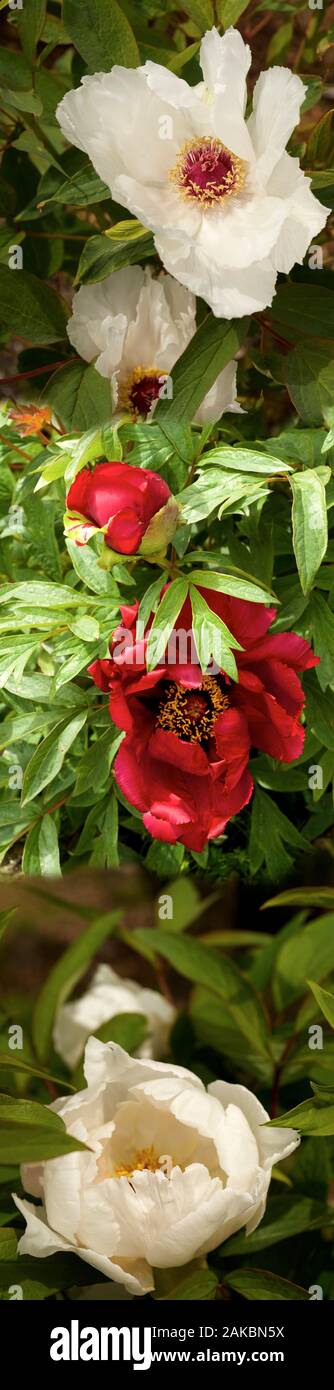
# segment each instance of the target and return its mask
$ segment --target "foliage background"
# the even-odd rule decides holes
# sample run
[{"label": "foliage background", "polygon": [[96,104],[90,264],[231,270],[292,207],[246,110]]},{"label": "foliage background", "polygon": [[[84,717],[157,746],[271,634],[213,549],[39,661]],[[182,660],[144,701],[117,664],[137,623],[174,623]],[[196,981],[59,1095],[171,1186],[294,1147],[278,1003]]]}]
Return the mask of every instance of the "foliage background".
[{"label": "foliage background", "polygon": [[[54,115],[60,97],[87,72],[154,59],[196,83],[199,40],[207,26],[237,24],[253,50],[252,82],[263,66],[284,62],[306,80],[302,121],[290,142],[321,201],[333,207],[333,75],[334,7],[313,11],[303,4],[197,0],[167,8],[162,0],[141,0],[141,5],[113,0],[26,0],[20,13],[0,2],[1,44],[0,302],[2,362],[0,438],[1,697],[0,832],[4,988],[3,1009],[3,1088],[12,1097],[11,1114],[3,1101],[1,1276],[4,1298],[11,1283],[27,1279],[24,1297],[41,1298],[78,1283],[81,1271],[57,1260],[14,1264],[16,1241],[10,1198],[13,1152],[27,1158],[26,1120],[36,1125],[35,1154],[50,1155],[50,1136],[40,1141],[41,1111],[28,1108],[49,1099],[55,1082],[38,1076],[41,1067],[66,1082],[50,1049],[50,1023],[60,988],[72,989],[76,961],[67,957],[53,979],[61,947],[57,928],[52,957],[34,940],[35,976],[26,981],[20,952],[40,921],[37,897],[16,907],[23,889],[17,874],[54,877],[45,909],[48,917],[58,880],[70,898],[86,869],[113,871],[102,910],[78,908],[73,947],[80,929],[80,970],[88,969],[111,933],[113,957],[129,975],[139,973],[174,992],[182,1010],[173,1038],[173,1056],[206,1077],[222,1073],[252,1086],[275,1112],[306,1104],[298,1119],[308,1138],[274,1183],[266,1219],[250,1241],[235,1236],[195,1283],[172,1296],[213,1298],[218,1282],[221,1298],[309,1298],[309,1285],[320,1284],[329,1299],[334,1291],[330,1174],[333,1151],[333,1007],[306,982],[333,990],[334,540],[332,524],[334,443],[333,234],[330,222],[304,264],[280,280],[272,308],[244,323],[219,322],[198,302],[198,333],[173,372],[173,400],[159,405],[153,424],[111,423],[109,383],[74,355],[65,332],[73,285],[94,283],[127,263],[156,261],[151,236],[114,204],[84,155],[66,147]],[[250,806],[227,828],[226,836],[200,855],[152,841],[113,783],[112,764],[119,741],[104,702],[84,673],[89,662],[103,654],[121,602],[160,587],[159,570],[144,563],[103,571],[94,544],[80,551],[62,537],[65,487],[84,463],[101,457],[120,458],[158,470],[184,503],[184,523],[176,541],[177,561],[186,574],[209,566],[252,593],[252,582],[278,596],[277,632],[293,628],[312,641],[322,663],[305,677],[307,734],[303,756],[288,768],[257,754],[250,765],[257,789]],[[190,424],[203,394],[238,349],[238,394],[246,413],[203,430]],[[24,436],[7,411],[14,405],[52,406],[54,425]],[[24,1060],[30,1072],[8,1070],[8,1025],[24,1018]],[[174,885],[179,908],[164,928],[153,905],[164,884]],[[257,910],[279,884],[291,894],[283,908],[261,917]],[[137,908],[115,925],[109,912],[133,893]],[[324,1049],[310,1051],[308,1029],[314,1022],[325,1027]],[[200,896],[220,894],[208,917],[197,923]],[[326,1088],[309,1107],[310,1082]],[[121,1039],[130,1050],[137,1044],[130,1025]],[[34,1022],[30,999],[44,980]],[[16,987],[9,966],[19,951]],[[15,270],[16,247],[23,250],[23,268]]]}]

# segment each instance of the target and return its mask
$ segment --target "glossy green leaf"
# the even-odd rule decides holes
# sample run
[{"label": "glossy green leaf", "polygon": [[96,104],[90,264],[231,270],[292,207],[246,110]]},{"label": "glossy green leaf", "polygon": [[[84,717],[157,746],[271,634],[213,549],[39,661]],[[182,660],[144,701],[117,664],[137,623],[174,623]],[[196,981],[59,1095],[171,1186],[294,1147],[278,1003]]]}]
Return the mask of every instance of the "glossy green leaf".
[{"label": "glossy green leaf", "polygon": [[33,1019],[33,1034],[36,1054],[40,1062],[46,1060],[52,1035],[53,1021],[57,1008],[66,1000],[105,940],[116,931],[121,915],[118,910],[105,914],[89,925],[76,941],[65,951],[49,974],[37,999]]}]

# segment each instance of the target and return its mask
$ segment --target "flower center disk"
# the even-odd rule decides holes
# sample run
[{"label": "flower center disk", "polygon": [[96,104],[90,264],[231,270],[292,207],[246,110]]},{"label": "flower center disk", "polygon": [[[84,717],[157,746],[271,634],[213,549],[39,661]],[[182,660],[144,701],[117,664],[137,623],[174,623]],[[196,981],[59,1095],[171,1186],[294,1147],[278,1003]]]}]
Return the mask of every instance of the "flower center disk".
[{"label": "flower center disk", "polygon": [[180,151],[175,165],[170,171],[169,177],[176,185],[182,196],[201,203],[204,208],[212,207],[223,202],[227,196],[236,195],[245,184],[247,165],[245,161],[225,147],[218,137],[199,136],[195,141],[187,141]]},{"label": "flower center disk", "polygon": [[165,730],[176,734],[183,740],[202,743],[206,741],[210,735],[215,722],[219,715],[229,707],[229,700],[222,690],[217,680],[209,676],[204,676],[201,687],[195,690],[188,690],[175,682],[169,682],[159,706],[157,724]]},{"label": "flower center disk", "polygon": [[167,376],[161,369],[151,368],[145,368],[138,366],[122,384],[119,393],[119,404],[123,409],[127,410],[136,418],[140,416],[146,416],[149,412],[153,403],[158,399]]},{"label": "flower center disk", "polygon": [[112,1176],[117,1178],[125,1176],[130,1177],[137,1171],[149,1171],[151,1172],[162,1171],[165,1165],[166,1156],[159,1157],[152,1145],[137,1152],[132,1162],[123,1166],[117,1166]]}]

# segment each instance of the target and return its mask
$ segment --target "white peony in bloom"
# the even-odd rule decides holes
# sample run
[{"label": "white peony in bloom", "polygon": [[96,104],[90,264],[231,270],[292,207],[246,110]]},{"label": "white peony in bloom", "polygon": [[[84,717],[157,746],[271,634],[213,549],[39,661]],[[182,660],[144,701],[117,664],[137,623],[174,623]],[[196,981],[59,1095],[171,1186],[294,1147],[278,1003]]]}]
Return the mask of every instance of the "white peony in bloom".
[{"label": "white peony in bloom", "polygon": [[90,1037],[85,1052],[86,1089],[76,1095],[56,1101],[51,1107],[63,1118],[68,1132],[88,1144],[90,1152],[78,1151],[41,1163],[23,1167],[22,1184],[32,1195],[43,1198],[41,1208],[15,1196],[15,1202],[28,1224],[19,1244],[20,1253],[41,1257],[68,1250],[134,1294],[144,1294],[154,1289],[154,1268],[178,1267],[209,1252],[245,1225],[247,1233],[253,1231],[263,1216],[272,1167],[295,1149],[300,1139],[294,1129],[262,1127],[269,1117],[255,1096],[242,1086],[216,1081],[206,1089],[198,1077],[180,1066],[134,1059],[113,1043],[104,1044]]},{"label": "white peony in bloom", "polygon": [[310,191],[310,181],[300,169],[298,160],[285,153],[286,144],[298,121],[306,90],[299,76],[280,66],[261,73],[254,90],[253,113],[246,121],[246,78],[252,55],[238,30],[229,29],[222,38],[214,27],[204,35],[199,52],[204,81],[193,87],[162,66],[149,61],[136,70],[115,66],[111,72],[84,77],[81,86],[65,95],[56,112],[66,138],[88,154],[96,171],[111,189],[113,197],[154,232],[156,249],[166,269],[188,288],[205,299],[216,315],[230,318],[265,308],[272,301],[278,271],[289,272],[296,262],[301,263],[311,241],[325,225],[327,212]]},{"label": "white peony in bloom", "polygon": [[[90,362],[94,359],[97,370],[111,381],[113,408],[129,410],[135,417],[151,415],[159,397],[168,393],[168,375],[196,332],[196,298],[171,276],[163,273],[156,277],[150,267],[142,268],[137,264],[117,271],[100,283],[81,287],[73,298],[72,315],[67,325],[69,339],[81,357]],[[236,399],[236,365],[232,360],[219,374],[214,384],[205,397],[195,417],[199,423],[218,420],[225,410],[241,411]]]},{"label": "white peony in bloom", "polygon": [[158,991],[147,988],[130,979],[122,979],[108,964],[101,964],[97,968],[86,992],[79,998],[63,1004],[57,1012],[53,1033],[53,1040],[56,1051],[72,1070],[82,1056],[87,1039],[91,1033],[120,1013],[138,1013],[144,1015],[148,1021],[149,1036],[141,1045],[137,1055],[144,1057],[163,1057],[168,1053],[169,1035],[175,1016],[175,1009]]}]

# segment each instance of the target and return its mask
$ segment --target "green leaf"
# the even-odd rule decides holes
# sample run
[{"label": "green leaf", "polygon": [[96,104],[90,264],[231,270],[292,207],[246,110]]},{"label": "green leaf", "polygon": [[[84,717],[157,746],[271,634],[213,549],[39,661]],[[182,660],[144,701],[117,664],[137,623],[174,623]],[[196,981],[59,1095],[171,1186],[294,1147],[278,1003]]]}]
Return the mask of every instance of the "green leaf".
[{"label": "green leaf", "polygon": [[[57,1254],[46,1259],[20,1255],[16,1259],[12,1258],[4,1259],[0,1250],[0,1300],[11,1300],[12,1296],[10,1292],[11,1287],[18,1284],[22,1289],[24,1301],[40,1301],[57,1295],[60,1290],[70,1289],[75,1286],[97,1284],[97,1271],[78,1258],[67,1253],[65,1255]],[[107,1283],[102,1274],[98,1274],[99,1282]]]},{"label": "green leaf", "polygon": [[310,978],[325,978],[334,967],[334,913],[327,913],[302,926],[280,946],[276,959],[276,964],[272,986],[276,1006],[279,1011],[289,1005],[294,1000],[304,994],[306,981]]},{"label": "green leaf", "polygon": [[34,1064],[29,1064],[13,1054],[0,1052],[0,1067],[8,1069],[44,1080],[57,1086],[61,1093],[63,1088],[70,1091],[75,1091],[74,1086],[63,1078],[60,1079],[44,1069],[39,1067]]},{"label": "green leaf", "polygon": [[306,711],[306,719],[309,730],[312,730],[319,740],[319,742],[329,749],[334,750],[334,722],[333,699],[331,691],[321,691],[316,677],[314,677],[309,673],[305,682],[307,694]]},{"label": "green leaf", "polygon": [[298,1193],[286,1193],[282,1196],[274,1196],[269,1198],[265,1214],[258,1228],[249,1235],[241,1231],[229,1238],[222,1248],[226,1257],[237,1255],[252,1255],[287,1239],[291,1239],[303,1232],[319,1229],[334,1221],[333,1211],[324,1203]]},{"label": "green leaf", "polygon": [[70,720],[67,714],[42,741],[34,752],[25,770],[22,789],[22,805],[24,805],[35,797],[46,786],[54,779],[61,769],[67,752],[86,722],[87,716],[87,710],[80,709]]},{"label": "green leaf", "polygon": [[268,441],[268,450],[270,443],[273,447],[273,451],[269,458],[267,453],[262,451],[258,448],[254,449],[249,447],[242,448],[235,446],[222,445],[204,454],[199,462],[200,467],[220,467],[225,470],[235,469],[239,473],[255,475],[259,474],[269,478],[275,475],[290,473],[292,471],[291,464],[284,457],[280,458],[278,449],[279,439]]},{"label": "green leaf", "polygon": [[26,838],[22,864],[23,873],[38,876],[57,876],[61,873],[57,830],[54,818],[49,814],[42,817],[41,821],[34,825]]},{"label": "green leaf", "polygon": [[323,989],[320,985],[309,979],[307,982],[324,1016],[332,1028],[334,1028],[334,995],[327,990]]},{"label": "green leaf", "polygon": [[105,914],[90,924],[75,942],[66,950],[50,973],[37,999],[33,1017],[33,1034],[36,1053],[39,1060],[44,1061],[47,1057],[52,1035],[53,1021],[57,1009],[68,997],[107,937],[116,931],[121,915],[118,910]]},{"label": "green leaf", "polygon": [[184,7],[187,13],[194,21],[203,34],[215,24],[215,17],[212,0],[187,0]]},{"label": "green leaf", "polygon": [[165,592],[156,612],[147,640],[146,664],[149,671],[154,670],[163,657],[177,618],[182,608],[188,593],[188,582],[185,577],[173,580]]},{"label": "green leaf", "polygon": [[308,168],[312,169],[316,166],[330,163],[333,149],[333,129],[334,109],[327,110],[313,129],[307,143],[306,159]]},{"label": "green leaf", "polygon": [[279,285],[271,309],[265,310],[265,317],[271,322],[279,324],[287,330],[287,337],[294,343],[299,336],[303,339],[305,335],[332,340],[333,336],[334,306],[334,292],[317,284],[295,284],[290,281]]},{"label": "green leaf", "polygon": [[41,37],[45,22],[46,16],[46,0],[29,0],[25,0],[22,10],[18,13],[17,20],[17,25],[20,41],[22,46],[23,52],[28,64],[32,64],[35,54],[38,42]]},{"label": "green leaf", "polygon": [[88,789],[97,791],[104,786],[110,775],[110,769],[119,747],[124,737],[123,731],[119,732],[111,723],[106,731],[97,739],[93,742],[84,754],[80,762],[74,793],[75,796],[79,796]]},{"label": "green leaf", "polygon": [[225,1008],[235,1021],[243,1035],[261,1054],[270,1055],[270,1048],[265,1020],[259,1000],[249,984],[233,962],[223,955],[212,949],[207,948],[197,941],[182,934],[169,932],[159,929],[152,930],[141,928],[134,932],[134,938],[149,946],[165,958],[175,970],[194,982],[202,984],[223,1000]]},{"label": "green leaf", "polygon": [[179,499],[182,506],[182,519],[191,524],[196,523],[208,516],[219,507],[219,519],[228,508],[232,512],[240,510],[245,501],[252,502],[267,495],[269,490],[264,480],[248,475],[209,468],[205,471],[202,467],[200,475],[195,482],[182,492]]},{"label": "green leaf", "polygon": [[267,793],[257,788],[253,799],[249,851],[251,872],[256,874],[264,862],[269,874],[274,878],[279,877],[290,870],[292,862],[291,857],[285,848],[285,844],[291,845],[301,852],[306,850],[307,842],[296,828]]},{"label": "green leaf", "polygon": [[[302,589],[305,596],[309,593],[322,560],[326,552],[328,535],[325,485],[320,469],[308,469],[307,471],[296,473],[290,477],[293,498],[292,511],[293,545]],[[327,481],[330,477],[329,469]]]},{"label": "green leaf", "polygon": [[243,12],[247,7],[249,3],[249,0],[217,0],[217,10],[218,18],[226,31],[230,27],[235,25]]},{"label": "green leaf", "polygon": [[[110,200],[110,189],[102,181],[95,172],[85,154],[78,150],[69,148],[62,157],[62,162],[60,166],[51,165],[41,179],[35,196],[31,203],[18,214],[18,221],[38,220],[49,211],[48,204],[59,203],[81,208],[86,206],[90,207],[102,201]],[[48,80],[50,80],[49,69]]]},{"label": "green leaf", "polygon": [[7,87],[15,93],[32,89],[32,76],[30,67],[23,54],[6,47],[0,47],[0,82],[2,87]]},{"label": "green leaf", "polygon": [[93,550],[90,545],[80,546],[66,538],[66,546],[72,565],[79,577],[86,586],[95,593],[102,595],[104,594],[114,598],[115,592],[115,585],[109,573],[99,565],[98,560]]},{"label": "green leaf", "polygon": [[97,426],[101,427],[110,421],[112,413],[112,403],[110,382],[99,374],[93,365],[78,361],[74,361],[56,371],[45,388],[44,397],[51,405],[68,430],[83,431],[90,430]]},{"label": "green leaf", "polygon": [[16,1100],[7,1096],[0,1096],[0,1164],[5,1165],[13,1163],[38,1162],[56,1157],[74,1151],[87,1151],[87,1146],[77,1139],[67,1133],[63,1121],[57,1113],[34,1101]]},{"label": "green leaf", "polygon": [[198,659],[202,669],[206,671],[212,660],[234,681],[238,681],[238,672],[236,662],[231,648],[241,650],[240,645],[219,616],[214,613],[198,590],[191,583],[189,592],[191,601],[193,630]]},{"label": "green leaf", "polygon": [[265,588],[260,587],[251,577],[247,578],[241,578],[237,575],[224,573],[216,573],[212,571],[196,570],[191,572],[191,584],[201,586],[205,589],[209,589],[252,602],[257,602],[269,604],[273,602],[273,594],[268,592]]},{"label": "green leaf", "polygon": [[317,590],[312,595],[310,606],[308,612],[312,634],[315,654],[320,658],[320,664],[317,670],[317,675],[322,691],[326,690],[327,686],[333,684],[334,680],[334,615],[327,602]]},{"label": "green leaf", "polygon": [[13,271],[0,264],[0,291],[2,322],[3,328],[31,343],[50,344],[66,337],[66,325],[68,314],[65,304],[51,288],[29,272],[22,270]]},{"label": "green leaf", "polygon": [[80,259],[75,280],[85,284],[95,283],[102,280],[114,272],[125,266],[154,255],[154,243],[152,234],[143,227],[141,223],[134,219],[129,219],[115,225],[102,235],[101,234],[88,238],[84,246]]},{"label": "green leaf", "polygon": [[212,1269],[198,1268],[187,1274],[187,1267],[182,1269],[164,1270],[158,1269],[154,1270],[155,1284],[154,1301],[214,1300],[219,1278]]},{"label": "green leaf", "polygon": [[286,356],[283,361],[284,380],[295,408],[308,425],[321,425],[326,411],[333,399],[334,383],[334,364],[333,349],[321,343],[309,344],[306,339],[305,345],[300,346]]},{"label": "green leaf", "polygon": [[157,926],[162,920],[168,919],[168,931],[183,931],[195,922],[217,899],[219,893],[213,893],[207,898],[200,898],[196,885],[190,876],[183,876],[168,884],[168,896],[159,894],[156,904],[156,912]]},{"label": "green leaf", "polygon": [[[281,1300],[309,1301],[310,1297],[309,1291],[294,1283],[266,1270],[242,1268],[224,1276],[224,1282],[239,1295],[250,1301],[270,1301]],[[283,1350],[280,1355],[284,1356]]]},{"label": "green leaf", "polygon": [[238,320],[230,322],[215,318],[212,314],[208,314],[184,352],[178,360],[172,374],[172,384],[173,392],[172,399],[159,401],[154,416],[155,423],[159,423],[166,419],[169,423],[173,421],[184,422],[192,420],[205,395],[212,385],[220,372],[235,355],[244,342],[249,320]]},{"label": "green leaf", "polygon": [[[319,1103],[316,1097],[310,1097],[276,1119],[269,1122],[271,1126],[290,1127],[296,1128],[302,1134],[324,1135],[334,1135],[334,1104]],[[333,1214],[330,1209],[326,1224],[333,1219]]]},{"label": "green leaf", "polygon": [[[239,1026],[226,1007],[223,1007],[219,996],[199,985],[193,992],[189,1006],[190,1016],[198,1041],[219,1054],[219,1074],[225,1074],[226,1063],[232,1067],[232,1074],[239,1073],[244,1077],[246,1068],[249,1078],[258,1080],[261,1085],[271,1087],[273,1075],[273,1064],[271,1058],[258,1050],[256,1037],[253,1042],[247,1039],[247,1061],[245,1057],[245,1037]],[[220,942],[224,950],[224,941]]]},{"label": "green leaf", "polygon": [[92,73],[109,71],[115,63],[128,67],[138,67],[140,56],[135,37],[126,17],[116,0],[100,0],[64,0],[63,11],[64,24],[76,47],[88,66],[88,71]]}]

